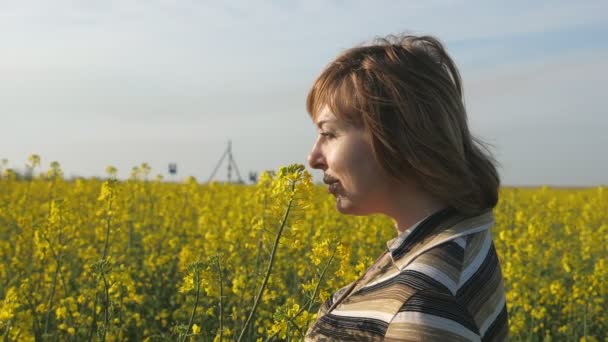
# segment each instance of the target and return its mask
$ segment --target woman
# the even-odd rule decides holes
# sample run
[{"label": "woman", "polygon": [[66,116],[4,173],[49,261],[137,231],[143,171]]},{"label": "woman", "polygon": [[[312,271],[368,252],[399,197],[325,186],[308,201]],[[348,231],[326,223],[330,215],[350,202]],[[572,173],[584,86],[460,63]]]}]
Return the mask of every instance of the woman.
[{"label": "woman", "polygon": [[358,215],[383,214],[394,219],[398,236],[387,243],[387,249],[357,281],[337,291],[319,309],[317,319],[308,330],[306,339],[310,341],[327,340],[446,341],[507,340],[508,328],[503,279],[489,229],[494,223],[492,211],[498,200],[499,177],[490,154],[469,132],[460,77],[455,64],[437,39],[426,35],[384,38],[371,45],[353,48],[343,53],[322,72],[308,94],[307,109],[320,132],[308,158],[310,167],[324,171],[324,180],[335,197],[337,210],[344,214]]}]

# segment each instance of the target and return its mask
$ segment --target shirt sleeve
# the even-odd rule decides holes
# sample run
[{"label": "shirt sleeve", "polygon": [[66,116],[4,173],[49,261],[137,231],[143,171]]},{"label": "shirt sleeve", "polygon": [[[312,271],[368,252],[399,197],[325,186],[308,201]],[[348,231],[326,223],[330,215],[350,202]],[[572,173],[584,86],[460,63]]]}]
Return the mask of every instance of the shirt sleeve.
[{"label": "shirt sleeve", "polygon": [[385,336],[385,341],[480,341],[481,339],[475,322],[464,306],[459,303],[453,295],[430,290],[422,290],[417,292],[408,299],[389,323]]}]

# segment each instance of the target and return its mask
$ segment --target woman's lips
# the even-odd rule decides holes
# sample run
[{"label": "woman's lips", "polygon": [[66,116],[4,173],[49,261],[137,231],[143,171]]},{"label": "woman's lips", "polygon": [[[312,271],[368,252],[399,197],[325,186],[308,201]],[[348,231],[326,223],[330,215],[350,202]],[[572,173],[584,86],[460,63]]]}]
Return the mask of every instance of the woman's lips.
[{"label": "woman's lips", "polygon": [[328,192],[334,194],[339,190],[340,184],[339,182],[336,182],[329,184],[328,188]]}]

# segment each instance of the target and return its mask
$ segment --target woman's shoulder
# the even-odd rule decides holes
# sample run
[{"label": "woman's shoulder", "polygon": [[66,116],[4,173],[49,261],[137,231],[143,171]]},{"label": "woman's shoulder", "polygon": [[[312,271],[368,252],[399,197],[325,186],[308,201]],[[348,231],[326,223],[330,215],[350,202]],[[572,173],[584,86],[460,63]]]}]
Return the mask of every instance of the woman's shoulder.
[{"label": "woman's shoulder", "polygon": [[496,271],[500,273],[500,269],[490,230],[483,230],[464,236],[460,236],[419,252],[415,257],[403,262],[396,260],[395,262],[402,276],[406,278],[419,278],[417,289],[433,290],[441,292],[447,292],[456,296],[465,286],[470,286],[472,282],[483,282],[492,277]]},{"label": "woman's shoulder", "polygon": [[399,272],[400,282],[405,285],[400,288],[403,292],[408,294],[404,299],[403,303],[390,322],[386,337],[390,339],[391,334],[406,326],[418,326],[420,333],[424,333],[428,327],[433,327],[434,333],[441,332],[447,340],[451,340],[457,336],[472,339],[487,338],[501,340],[507,337],[508,327],[505,292],[502,273],[490,230],[485,230],[450,240],[427,250],[420,254]]}]

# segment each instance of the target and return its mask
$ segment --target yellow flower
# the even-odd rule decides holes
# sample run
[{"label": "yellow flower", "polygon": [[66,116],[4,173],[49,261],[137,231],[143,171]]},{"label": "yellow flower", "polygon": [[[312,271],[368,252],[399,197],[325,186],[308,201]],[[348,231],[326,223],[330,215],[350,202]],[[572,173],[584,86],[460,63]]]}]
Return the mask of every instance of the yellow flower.
[{"label": "yellow flower", "polygon": [[40,165],[40,160],[41,162],[40,156],[36,154],[31,154],[28,158],[28,167],[32,168],[32,169]]},{"label": "yellow flower", "polygon": [[17,292],[14,287],[10,287],[7,291],[6,295],[4,299],[0,304],[0,328],[4,326],[9,321],[13,318],[16,311],[19,307],[19,305],[17,302]]},{"label": "yellow flower", "polygon": [[67,311],[66,307],[61,306],[56,309],[55,312],[57,319],[65,319],[67,316]]}]

